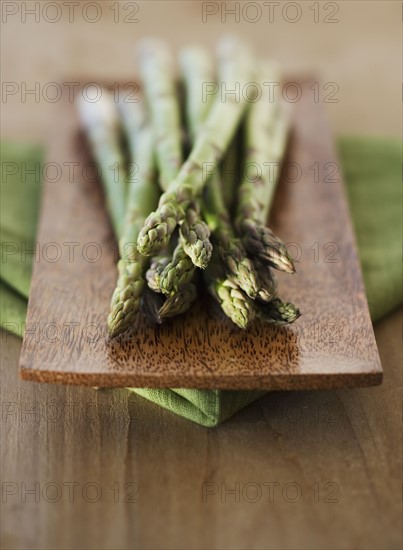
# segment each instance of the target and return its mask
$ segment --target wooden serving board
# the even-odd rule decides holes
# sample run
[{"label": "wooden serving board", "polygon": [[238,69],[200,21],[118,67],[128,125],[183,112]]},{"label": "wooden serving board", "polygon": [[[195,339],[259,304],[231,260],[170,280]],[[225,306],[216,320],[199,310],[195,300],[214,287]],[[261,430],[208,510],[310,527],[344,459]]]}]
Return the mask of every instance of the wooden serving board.
[{"label": "wooden serving board", "polygon": [[61,105],[48,160],[62,167],[62,175],[57,182],[46,181],[38,239],[38,254],[34,269],[25,336],[20,361],[20,376],[26,380],[107,387],[122,386],[157,388],[175,387],[229,389],[312,389],[363,386],[382,383],[382,371],[366,300],[357,252],[337,158],[328,125],[320,105],[315,104],[305,82],[301,100],[296,103],[286,171],[279,184],[270,220],[272,228],[290,247],[290,251],[299,258],[296,276],[278,274],[280,296],[299,305],[303,315],[293,326],[281,328],[257,322],[247,332],[237,329],[205,293],[188,314],[161,326],[152,326],[141,314],[132,330],[111,344],[106,341],[106,322],[110,298],[116,279],[116,245],[104,206],[100,185],[89,168],[92,160],[82,137],[74,103]]}]

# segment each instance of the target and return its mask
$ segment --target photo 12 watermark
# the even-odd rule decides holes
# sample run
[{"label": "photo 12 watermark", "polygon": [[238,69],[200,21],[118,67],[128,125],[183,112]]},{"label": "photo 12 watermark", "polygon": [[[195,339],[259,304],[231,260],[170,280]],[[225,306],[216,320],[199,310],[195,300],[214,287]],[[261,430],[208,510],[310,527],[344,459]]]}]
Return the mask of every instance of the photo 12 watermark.
[{"label": "photo 12 watermark", "polygon": [[202,483],[201,494],[201,499],[204,504],[214,501],[224,504],[237,503],[241,503],[255,504],[260,502],[271,503],[283,501],[290,504],[303,503],[309,500],[314,503],[335,504],[339,503],[340,499],[340,488],[338,484],[333,481],[328,481],[321,483],[316,481],[308,486],[303,485],[294,481],[283,483],[276,481],[266,481],[260,482],[252,481],[245,483],[237,482],[231,483],[224,481],[220,483],[209,481]]},{"label": "photo 12 watermark", "polygon": [[139,494],[140,490],[138,482],[131,482],[119,483],[117,481],[105,486],[95,481],[91,481],[84,483],[77,481],[68,481],[60,482],[50,481],[43,483],[38,481],[26,482],[5,481],[1,483],[2,504],[27,503],[34,503],[38,504],[42,502],[53,504],[60,502],[73,503],[77,502],[94,503],[105,501],[116,503],[135,504],[139,502]]},{"label": "photo 12 watermark", "polygon": [[306,22],[333,24],[339,23],[340,11],[340,4],[337,2],[317,2],[304,1],[296,2],[292,1],[288,2],[270,1],[223,2],[210,1],[201,3],[201,17],[203,23],[215,22],[219,21],[222,23],[245,23],[254,24],[261,23],[263,24],[281,22],[291,24]]},{"label": "photo 12 watermark", "polygon": [[[44,183],[56,184],[60,182],[73,184],[94,183],[101,182],[103,176],[112,177],[115,184],[126,186],[130,183],[138,184],[141,167],[138,163],[130,161],[120,163],[117,161],[108,166],[102,166],[97,162],[91,160],[82,162],[76,160],[59,162],[49,160],[45,162],[29,162],[1,161],[1,181],[4,185],[11,181],[24,184],[45,182]],[[300,183],[311,183],[338,184],[340,177],[340,165],[334,161],[317,161],[307,164],[303,164],[293,161],[270,160],[269,155],[267,160],[260,163],[253,161],[246,161],[239,167],[235,166],[230,168],[225,163],[209,162],[203,162],[200,177],[204,186],[210,177],[219,172],[224,185],[233,178],[239,185],[239,181],[246,181],[252,184],[257,184],[263,178],[270,183],[276,184],[279,177],[282,182],[293,184]]]},{"label": "photo 12 watermark", "polygon": [[93,161],[82,162],[76,161],[70,161],[56,162],[50,160],[46,162],[37,161],[29,163],[25,162],[5,161],[1,161],[1,182],[5,184],[11,181],[16,182],[18,177],[20,184],[43,182],[53,184],[60,182],[72,184],[78,182],[79,184],[100,182],[104,176],[113,178],[113,184],[125,186],[130,183],[139,183],[138,176],[140,168],[139,164],[129,161],[120,163],[117,161],[108,166],[102,166],[98,163]]},{"label": "photo 12 watermark", "polygon": [[245,161],[240,168],[228,168],[225,163],[209,162],[202,163],[202,172],[201,176],[203,185],[206,185],[210,178],[218,173],[220,176],[224,185],[233,178],[239,185],[239,182],[247,182],[253,185],[258,185],[262,180],[275,185],[279,179],[284,183],[296,184],[300,182],[308,184],[312,183],[335,184],[339,183],[340,167],[336,161],[316,161],[306,165],[293,161],[266,160],[260,163],[253,161]]},{"label": "photo 12 watermark", "polygon": [[1,422],[6,425],[31,424],[38,424],[42,423],[55,424],[68,420],[74,422],[82,420],[88,423],[94,423],[99,419],[98,412],[98,406],[96,401],[89,402],[69,400],[62,401],[56,400],[48,400],[44,401],[36,400],[31,402],[18,400],[20,401],[3,401],[1,404]]},{"label": "photo 12 watermark", "polygon": [[[24,264],[29,262],[55,264],[61,263],[66,264],[82,263],[97,264],[105,257],[109,258],[112,253],[116,262],[119,258],[116,243],[107,244],[94,241],[81,242],[77,241],[53,241],[41,242],[37,241],[32,244],[22,241],[2,241],[1,246],[1,264],[6,264],[12,260]],[[309,242],[287,241],[284,245],[288,255],[296,262],[329,264],[340,263],[341,259],[339,255],[341,250],[340,245],[333,241],[320,242],[320,241]],[[137,251],[137,241],[127,241],[121,249],[121,257],[131,257]],[[236,246],[227,247],[220,243],[220,254],[230,253],[234,256],[242,254],[243,249],[240,245],[238,251]]]},{"label": "photo 12 watermark", "polygon": [[[101,85],[96,82],[88,82],[68,81],[63,82],[49,81],[45,82],[35,81],[2,81],[1,96],[2,103],[46,103],[55,104],[63,101],[72,103],[78,100],[83,100],[88,103],[98,103],[106,93],[115,103],[138,103],[141,97],[139,84],[133,81],[123,82],[114,82],[106,86]],[[300,82],[291,81],[287,82],[277,81],[224,82],[208,81],[202,83],[201,96],[201,101],[206,104],[211,96],[223,102],[238,102],[256,103],[262,101],[273,103],[281,100],[289,104],[295,104],[302,100],[309,99],[315,103],[340,103],[340,85],[334,81],[313,81],[304,87]]]},{"label": "photo 12 watermark", "polygon": [[203,82],[201,94],[203,103],[207,103],[210,95],[220,99],[223,103],[229,101],[238,103],[242,101],[249,103],[256,103],[262,101],[273,103],[281,100],[287,103],[293,104],[305,99],[309,99],[316,103],[339,103],[339,96],[340,87],[337,82],[331,81],[324,82],[312,81],[306,86],[294,81],[287,82],[277,81],[268,81],[234,82],[230,83],[224,82],[213,82]]},{"label": "photo 12 watermark", "polygon": [[16,20],[20,23],[55,24],[60,22],[72,24],[81,22],[91,24],[95,24],[105,20],[112,21],[115,23],[136,24],[140,22],[140,3],[138,2],[121,0],[113,2],[92,1],[88,2],[76,1],[41,1],[29,0],[25,1],[7,0],[1,1],[1,18],[3,25]]},{"label": "photo 12 watermark", "polygon": [[103,86],[95,82],[65,81],[61,83],[54,81],[41,82],[37,81],[23,81],[19,82],[13,81],[2,81],[2,103],[9,103],[13,101],[20,103],[49,103],[54,104],[63,101],[72,103],[78,100],[83,100],[88,103],[96,103],[101,100],[104,94],[108,94],[110,98],[116,103],[120,102],[127,103],[138,103],[140,89],[138,83],[130,81],[124,83],[114,82],[107,86]]}]

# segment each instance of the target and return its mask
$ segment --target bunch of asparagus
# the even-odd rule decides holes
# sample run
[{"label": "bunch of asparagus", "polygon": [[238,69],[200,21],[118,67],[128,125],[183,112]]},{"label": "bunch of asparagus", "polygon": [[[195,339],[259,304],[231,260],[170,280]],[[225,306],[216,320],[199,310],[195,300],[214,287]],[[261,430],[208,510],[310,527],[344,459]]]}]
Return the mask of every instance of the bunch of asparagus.
[{"label": "bunch of asparagus", "polygon": [[[140,308],[157,324],[185,312],[195,300],[202,279],[227,316],[239,327],[247,328],[256,316],[270,323],[284,324],[294,322],[300,315],[298,308],[277,298],[273,268],[292,274],[296,270],[284,244],[265,224],[287,142],[289,117],[282,103],[247,97],[242,93],[237,97],[208,94],[204,97],[205,85],[215,81],[214,63],[208,52],[198,47],[185,48],[180,55],[181,80],[185,98],[185,125],[181,121],[180,97],[175,78],[175,61],[166,45],[158,40],[146,40],[138,47],[138,59],[144,95],[138,103],[128,103],[122,97],[116,105],[106,90],[97,103],[80,102],[80,114],[95,156],[100,166],[106,200],[119,245],[118,276],[108,319],[109,336],[114,337],[129,329]],[[226,38],[218,46],[218,79],[229,90],[242,90],[251,82],[273,82],[278,80],[277,68],[268,62],[256,62],[248,47],[235,39]],[[250,166],[258,169],[258,176],[252,180],[248,175]],[[117,163],[119,177],[109,168]],[[237,186],[237,177],[240,171],[244,175]],[[122,148],[122,127],[126,146]],[[239,144],[240,137],[243,143],[241,155]],[[184,160],[185,148],[191,149]]]}]

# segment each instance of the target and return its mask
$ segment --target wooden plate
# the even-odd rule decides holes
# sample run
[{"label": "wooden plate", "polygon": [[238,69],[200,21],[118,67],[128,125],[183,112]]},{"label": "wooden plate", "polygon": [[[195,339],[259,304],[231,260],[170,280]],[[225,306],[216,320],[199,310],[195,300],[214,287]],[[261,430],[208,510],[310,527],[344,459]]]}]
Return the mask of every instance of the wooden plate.
[{"label": "wooden plate", "polygon": [[106,321],[110,298],[116,279],[116,249],[112,232],[104,206],[100,185],[91,169],[91,159],[81,136],[75,105],[67,102],[61,105],[50,152],[38,238],[38,254],[34,269],[25,336],[20,361],[20,376],[26,380],[98,386],[124,386],[158,388],[170,387],[240,389],[310,389],[352,387],[379,384],[382,379],[382,372],[363,286],[363,282],[337,158],[327,123],[320,105],[314,102],[307,83],[302,83],[302,98],[295,105],[294,120],[288,158],[272,210],[271,225],[289,246],[292,253],[299,259],[296,276],[278,274],[279,293],[283,300],[295,302],[301,307],[303,316],[291,327],[279,328],[258,322],[246,333],[233,326],[209,297],[204,295],[188,314],[160,327],[151,326],[141,314],[132,330],[111,345],[106,342]]}]

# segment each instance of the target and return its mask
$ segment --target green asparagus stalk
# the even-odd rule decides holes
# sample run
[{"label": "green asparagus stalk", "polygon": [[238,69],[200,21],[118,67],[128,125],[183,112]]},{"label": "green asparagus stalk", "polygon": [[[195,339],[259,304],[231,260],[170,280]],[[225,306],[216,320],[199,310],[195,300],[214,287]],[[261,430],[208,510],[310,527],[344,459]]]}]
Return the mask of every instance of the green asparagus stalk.
[{"label": "green asparagus stalk", "polygon": [[[181,132],[179,106],[174,77],[174,60],[165,44],[157,40],[146,40],[141,43],[138,49],[141,75],[151,112],[152,123],[155,136],[157,163],[160,171],[160,187],[165,191],[178,174],[182,161]],[[211,255],[212,248],[209,239],[210,232],[208,227],[201,218],[197,210],[195,209],[191,225],[186,220],[187,228],[182,235],[184,239],[185,249],[196,266],[205,268]],[[188,236],[191,240],[187,240]]]},{"label": "green asparagus stalk", "polygon": [[[226,182],[223,187],[218,172],[212,177],[213,181],[207,184],[207,194],[211,199],[207,201],[210,205],[210,222],[213,226],[216,247],[215,262],[227,264],[227,273],[222,269],[220,276],[213,274],[218,271],[214,264],[207,268],[206,278],[209,282],[210,291],[225,311],[239,327],[246,328],[252,319],[253,311],[245,294],[235,287],[243,286],[249,294],[255,296],[257,291],[256,282],[253,266],[243,250],[242,244],[233,233],[227,209],[223,202],[225,196],[224,189],[232,190],[236,169],[236,142],[233,141],[224,161]],[[202,90],[204,85],[213,80],[213,66],[211,58],[203,49],[195,48],[190,48],[182,52],[181,60],[182,70],[186,91],[187,123],[193,142],[201,130],[211,104],[211,96],[202,97]],[[267,292],[261,288],[258,294],[267,299]],[[221,232],[216,230],[217,223],[222,228]],[[227,192],[226,196],[228,200],[231,192]],[[241,286],[236,278],[241,279]],[[224,259],[219,253],[223,253]]]},{"label": "green asparagus stalk", "polygon": [[[246,151],[243,174],[243,178],[239,187],[236,217],[236,225],[238,233],[241,237],[249,254],[257,258],[265,264],[290,273],[296,270],[284,244],[266,225],[267,217],[280,171],[280,164],[285,152],[289,127],[289,118],[283,103],[276,101],[260,100],[253,104],[249,110],[245,125],[246,137],[245,147]],[[278,82],[278,72],[267,62],[261,65],[258,78],[263,82]],[[256,167],[259,173],[254,181],[249,177],[250,167]]]},{"label": "green asparagus stalk", "polygon": [[[179,55],[179,60],[186,93],[186,115],[187,127],[191,143],[194,144],[196,137],[205,121],[212,104],[213,96],[209,93],[204,98],[204,89],[207,83],[214,83],[214,74],[212,58],[205,49],[197,46],[192,46],[182,49]],[[180,233],[183,243],[183,248],[190,257],[195,265],[203,268],[207,267],[212,251],[210,240],[210,230],[207,224],[200,222],[200,195],[187,210],[185,217],[180,226]]]},{"label": "green asparagus stalk", "polygon": [[[180,287],[190,282],[194,275],[195,266],[193,264],[201,263],[203,267],[209,258],[205,258],[199,263],[194,255],[190,261],[188,256],[192,256],[192,245],[202,240],[202,245],[197,252],[198,256],[207,248],[212,246],[208,240],[209,233],[203,232],[205,224],[198,224],[199,218],[199,208],[194,204],[186,213],[186,218],[180,228],[180,238],[172,256],[166,255],[154,257],[147,273],[148,287],[157,292],[163,292],[168,295],[178,293]],[[212,63],[207,53],[201,48],[193,47],[182,50],[179,57],[187,93],[186,101],[187,111],[187,124],[191,140],[194,141],[196,127],[200,128],[201,122],[205,120],[207,111],[212,102],[202,102],[202,88],[205,82],[211,82],[213,78]],[[160,316],[159,312],[164,302],[149,295],[146,301],[148,305],[146,309],[150,317],[159,322]],[[171,309],[172,305],[178,300],[172,300],[166,302],[163,312]],[[184,297],[188,297],[188,291]]]},{"label": "green asparagus stalk", "polygon": [[238,131],[230,145],[222,163],[221,170],[221,177],[222,181],[221,188],[224,203],[227,210],[232,217],[237,197],[240,174],[240,167],[238,161],[240,154],[240,134],[242,130],[243,123],[241,127]]},{"label": "green asparagus stalk", "polygon": [[301,314],[299,309],[291,303],[282,302],[279,298],[275,298],[269,302],[260,306],[257,310],[257,315],[266,322],[270,323],[274,323],[279,325],[290,324],[294,322],[299,318]]},{"label": "green asparagus stalk", "polygon": [[[189,301],[193,301],[194,285],[188,283],[193,276],[192,269],[183,253],[187,243],[191,238],[191,229],[198,213],[196,208],[188,208],[187,216],[180,229],[185,238],[181,238],[176,248],[171,262],[165,257],[159,257],[157,261],[153,261],[147,273],[148,282],[150,288],[172,294],[165,302],[149,293],[145,296],[145,309],[149,316],[156,322],[161,322],[163,316],[168,316],[177,311],[178,304]],[[188,48],[181,52],[180,60],[187,93],[187,122],[191,139],[194,143],[196,134],[201,128],[211,104],[211,99],[203,103],[202,88],[206,82],[212,82],[213,77],[212,62],[209,56],[204,50],[197,48]]]},{"label": "green asparagus stalk", "polygon": [[223,264],[226,276],[252,299],[256,298],[259,291],[259,283],[257,274],[252,261],[248,257],[242,244],[241,240],[236,237],[230,221],[228,212],[225,207],[220,187],[221,181],[218,171],[208,180],[205,197],[205,217],[212,230],[215,244],[219,257]]},{"label": "green asparagus stalk", "polygon": [[170,296],[166,296],[160,293],[154,292],[149,288],[143,292],[142,303],[142,308],[144,313],[149,320],[154,323],[161,324],[169,319],[184,313],[191,307],[197,296],[197,288],[195,284],[191,282],[180,287],[178,292]]},{"label": "green asparagus stalk", "polygon": [[116,236],[120,239],[126,206],[125,201],[127,175],[125,169],[125,164],[120,145],[120,134],[119,121],[112,95],[106,90],[102,90],[102,95],[98,102],[92,103],[87,101],[82,98],[78,105],[80,117],[88,138],[93,154],[102,174],[102,182],[108,209],[110,213],[112,223]]},{"label": "green asparagus stalk", "polygon": [[119,242],[120,260],[118,264],[118,277],[116,287],[112,295],[108,325],[110,337],[114,337],[125,331],[133,322],[141,304],[141,297],[145,283],[144,276],[148,260],[138,252],[135,244],[142,224],[149,211],[154,208],[158,201],[159,191],[156,181],[156,174],[154,160],[152,132],[141,104],[127,103],[120,102],[119,106],[127,133],[130,151],[134,152],[132,159],[137,166],[138,172],[131,178],[128,195],[126,213]]},{"label": "green asparagus stalk", "polygon": [[207,224],[202,219],[200,213],[200,205],[198,200],[191,205],[187,210],[183,221],[180,227],[180,232],[183,250],[189,257],[194,265],[202,269],[206,268],[210,260],[212,252],[212,245],[210,241],[211,230]]},{"label": "green asparagus stalk", "polygon": [[[242,243],[235,235],[229,220],[228,214],[225,208],[218,184],[220,180],[214,176],[207,185],[207,198],[206,203],[210,205],[210,211],[205,214],[213,230],[214,243],[226,273],[226,283],[228,283],[231,290],[234,284],[251,299],[259,298],[261,301],[268,302],[275,296],[276,284],[268,266],[263,265],[258,261],[253,261],[248,258]],[[250,306],[242,293],[240,297],[242,301],[242,312],[247,308],[246,317],[249,321],[251,317],[249,312]],[[239,322],[239,318],[235,316],[237,325],[244,329],[250,322]],[[223,285],[227,292],[226,296],[227,300],[222,303],[228,312],[228,286]],[[213,289],[212,295],[216,297],[220,294]],[[225,292],[220,287],[221,295]],[[230,316],[234,319],[233,311]],[[218,211],[222,214],[217,217]]]},{"label": "green asparagus stalk", "polygon": [[169,253],[164,254],[162,252],[161,254],[152,258],[150,265],[146,273],[146,278],[149,288],[153,291],[157,293],[161,293],[160,282],[160,276],[166,266],[170,263],[172,259],[172,255]]},{"label": "green asparagus stalk", "polygon": [[[148,212],[157,204],[159,192],[154,182],[154,166],[152,154],[151,130],[145,126],[145,119],[141,109],[133,104],[126,104],[124,117],[125,127],[131,131],[128,135],[131,150],[136,149],[136,161],[141,169],[138,178],[130,178],[126,209],[124,188],[121,182],[129,179],[126,172],[124,160],[120,148],[119,120],[113,100],[108,92],[104,91],[99,102],[91,103],[82,100],[79,105],[80,113],[95,155],[102,169],[102,179],[115,232],[119,240],[120,259],[118,263],[118,276],[117,285],[111,299],[111,306],[108,322],[109,335],[113,337],[125,331],[130,325],[139,309],[142,289],[144,285],[143,274],[147,260],[139,254],[135,245],[140,228]],[[111,175],[111,167],[116,168],[121,180],[117,183]]]},{"label": "green asparagus stalk", "polygon": [[192,143],[196,142],[196,137],[200,132],[203,125],[206,121],[213,102],[214,97],[211,93],[207,94],[208,85],[214,85],[215,81],[214,68],[212,57],[204,48],[196,46],[191,46],[181,50],[179,57],[181,72],[186,91],[186,119],[188,132]]},{"label": "green asparagus stalk", "polygon": [[239,328],[246,329],[254,319],[256,312],[253,301],[229,278],[225,274],[221,260],[216,251],[213,251],[212,259],[204,275],[208,290],[220,305],[225,315],[231,319]]},{"label": "green asparagus stalk", "polygon": [[[225,266],[226,276],[246,292],[251,297],[256,297],[258,291],[256,277],[252,262],[247,257],[240,240],[236,238],[231,225],[228,212],[224,204],[221,189],[221,181],[217,168],[214,175],[208,180],[205,199],[205,216],[209,226],[213,231],[214,239],[219,256]],[[212,81],[213,74],[212,61],[209,55],[201,48],[191,48],[182,52],[182,69],[186,91],[188,124],[193,140],[197,140],[197,135],[201,132],[210,108],[211,100],[203,102],[203,85]],[[188,217],[191,210],[187,210]]]},{"label": "green asparagus stalk", "polygon": [[156,257],[158,260],[153,260],[147,274],[148,286],[155,291],[170,295],[178,292],[181,286],[190,282],[194,275],[195,271],[194,265],[189,257],[186,253],[183,246],[182,239],[180,239],[172,255],[162,256]]},{"label": "green asparagus stalk", "polygon": [[164,294],[171,295],[177,293],[182,286],[190,282],[194,276],[195,270],[194,265],[189,257],[186,253],[182,242],[180,242],[175,249],[171,262],[168,263],[162,272],[159,277],[159,285],[160,289]]},{"label": "green asparagus stalk", "polygon": [[[198,207],[194,207],[187,210],[186,217],[180,228],[180,237],[179,242],[171,258],[166,255],[154,257],[147,273],[148,286],[155,291],[170,294],[178,291],[181,285],[190,281],[194,273],[194,264],[198,263],[196,257],[192,256],[190,265],[184,253],[191,257],[193,250],[187,243],[193,244],[202,241],[202,245],[197,252],[197,257],[212,246],[208,240],[209,234],[203,231],[207,224],[198,225]],[[202,88],[205,82],[212,82],[213,78],[212,60],[203,48],[189,47],[180,52],[179,58],[186,89],[187,125],[192,143],[195,137],[196,129],[200,130],[201,123],[205,120],[211,101],[203,102],[202,93]],[[209,260],[205,256],[200,263],[205,264]]]},{"label": "green asparagus stalk", "polygon": [[162,322],[167,319],[175,317],[186,312],[197,298],[197,287],[195,283],[189,281],[189,283],[182,285],[177,292],[167,297],[159,312],[159,316]]},{"label": "green asparagus stalk", "polygon": [[146,39],[140,43],[137,50],[141,80],[144,88],[144,92],[150,112],[155,141],[156,153],[156,161],[159,172],[159,181],[163,192],[167,189],[170,183],[177,175],[182,163],[182,151],[180,114],[174,77],[175,69],[174,59],[166,44],[156,39]]},{"label": "green asparagus stalk", "polygon": [[266,302],[270,302],[274,297],[276,293],[276,282],[270,270],[269,266],[262,264],[258,261],[255,261],[254,264],[258,277],[259,283],[259,288],[258,297],[260,301]]},{"label": "green asparagus stalk", "polygon": [[228,279],[217,280],[209,287],[211,292],[215,295],[217,300],[220,304],[223,311],[238,327],[244,329],[248,328],[255,317],[254,307],[247,297],[237,285],[233,283]]},{"label": "green asparagus stalk", "polygon": [[[141,253],[147,255],[153,255],[166,246],[176,226],[184,221],[186,214],[186,210],[201,192],[205,184],[204,167],[207,163],[217,164],[221,159],[229,144],[234,134],[247,105],[247,101],[241,93],[238,102],[232,98],[222,101],[221,97],[216,97],[202,131],[197,137],[192,150],[187,160],[182,167],[178,175],[169,185],[168,189],[161,197],[157,211],[149,215],[138,237],[138,248]],[[225,83],[228,89],[236,89],[241,90],[252,78],[252,56],[246,47],[233,41],[223,42],[219,51],[220,63],[220,81]]]}]

